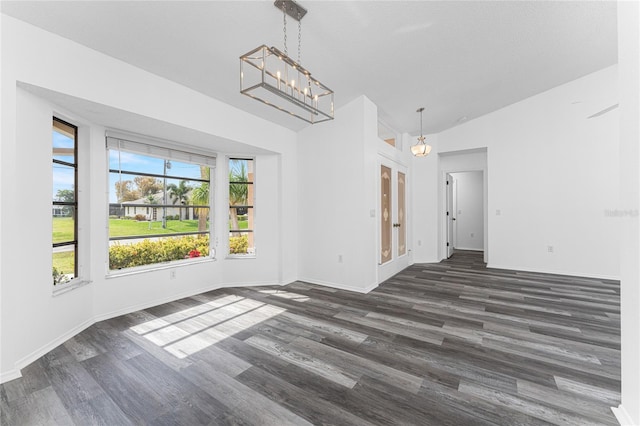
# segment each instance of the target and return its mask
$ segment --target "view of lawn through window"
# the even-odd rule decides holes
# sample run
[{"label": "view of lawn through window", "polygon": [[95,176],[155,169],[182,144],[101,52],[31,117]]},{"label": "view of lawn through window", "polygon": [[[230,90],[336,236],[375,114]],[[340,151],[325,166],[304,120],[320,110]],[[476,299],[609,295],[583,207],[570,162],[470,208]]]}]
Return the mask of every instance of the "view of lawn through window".
[{"label": "view of lawn through window", "polygon": [[215,158],[112,138],[108,138],[109,160],[109,270],[118,270],[133,267],[210,256],[210,184],[211,166],[215,165]]},{"label": "view of lawn through window", "polygon": [[229,254],[234,255],[242,255],[255,254],[254,233],[254,159],[230,158],[229,161]]},{"label": "view of lawn through window", "polygon": [[67,283],[78,276],[77,255],[78,247],[77,230],[77,127],[54,117],[52,123],[52,164],[53,186],[52,211],[53,230],[52,235],[52,280],[54,285]]}]

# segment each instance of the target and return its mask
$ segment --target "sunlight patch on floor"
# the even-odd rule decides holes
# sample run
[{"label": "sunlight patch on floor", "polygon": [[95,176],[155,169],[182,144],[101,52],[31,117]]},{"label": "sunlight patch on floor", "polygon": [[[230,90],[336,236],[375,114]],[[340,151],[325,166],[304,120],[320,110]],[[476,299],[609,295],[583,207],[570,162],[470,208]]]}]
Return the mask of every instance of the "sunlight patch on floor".
[{"label": "sunlight patch on floor", "polygon": [[295,301],[304,302],[309,300],[309,297],[301,294],[289,292],[281,290],[260,290],[259,293],[266,294]]},{"label": "sunlight patch on floor", "polygon": [[286,311],[286,309],[273,306],[266,303],[234,295],[225,296],[215,300],[211,300],[201,295],[192,298],[204,303],[131,327],[131,330],[164,349],[178,358],[184,358],[233,335],[247,329]]}]

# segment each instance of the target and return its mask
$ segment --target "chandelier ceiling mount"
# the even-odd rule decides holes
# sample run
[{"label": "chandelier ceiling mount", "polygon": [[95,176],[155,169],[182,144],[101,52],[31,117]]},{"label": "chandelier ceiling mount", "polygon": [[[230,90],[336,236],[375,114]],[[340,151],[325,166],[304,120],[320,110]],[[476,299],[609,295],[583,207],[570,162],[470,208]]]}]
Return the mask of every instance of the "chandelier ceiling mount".
[{"label": "chandelier ceiling mount", "polygon": [[275,7],[286,12],[290,17],[299,21],[307,14],[307,10],[292,0],[277,0],[273,3]]}]

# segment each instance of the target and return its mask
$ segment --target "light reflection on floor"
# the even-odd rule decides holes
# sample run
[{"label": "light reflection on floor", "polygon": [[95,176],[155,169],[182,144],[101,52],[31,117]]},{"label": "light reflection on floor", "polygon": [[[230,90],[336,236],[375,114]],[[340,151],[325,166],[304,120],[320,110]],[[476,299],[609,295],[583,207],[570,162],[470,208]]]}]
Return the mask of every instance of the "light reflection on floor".
[{"label": "light reflection on floor", "polygon": [[276,289],[271,289],[267,290],[260,290],[259,293],[267,294],[291,300],[303,302],[308,301],[310,297],[303,295],[299,294],[285,291]]},{"label": "light reflection on floor", "polygon": [[[191,297],[203,303],[129,328],[134,332],[161,347],[176,357],[181,359],[214,344],[239,332],[247,329],[286,311],[286,309],[237,295],[226,295],[213,300],[203,294]],[[309,300],[307,296],[279,290],[261,290],[260,292],[266,295],[281,297],[302,302]]]}]

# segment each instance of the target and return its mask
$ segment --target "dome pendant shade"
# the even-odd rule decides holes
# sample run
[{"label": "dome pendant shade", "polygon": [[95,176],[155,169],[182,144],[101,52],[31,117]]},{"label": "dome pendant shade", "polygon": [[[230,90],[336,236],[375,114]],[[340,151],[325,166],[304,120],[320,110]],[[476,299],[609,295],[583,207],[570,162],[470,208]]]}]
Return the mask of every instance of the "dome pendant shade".
[{"label": "dome pendant shade", "polygon": [[415,145],[411,146],[411,151],[414,156],[419,157],[423,157],[428,155],[431,151],[432,147],[423,142]]}]

